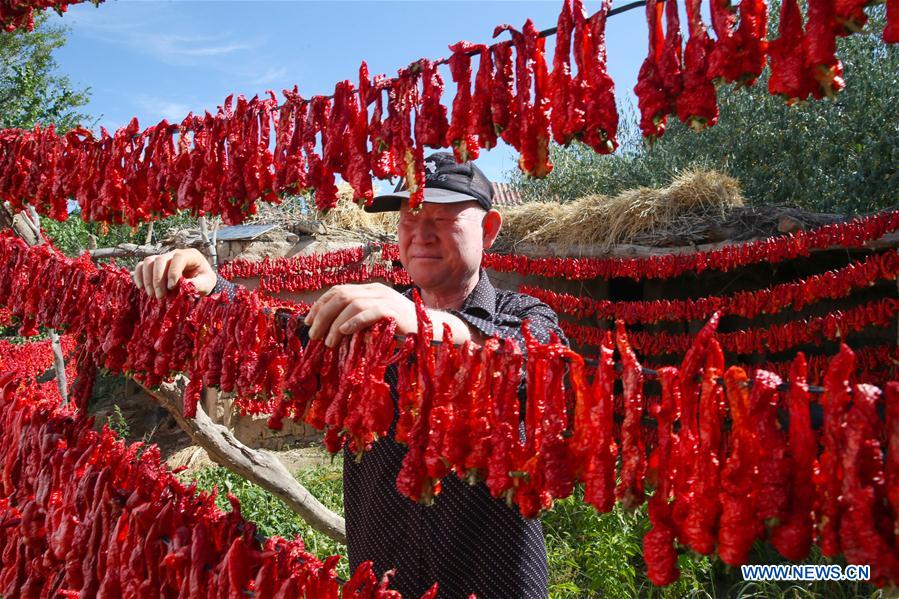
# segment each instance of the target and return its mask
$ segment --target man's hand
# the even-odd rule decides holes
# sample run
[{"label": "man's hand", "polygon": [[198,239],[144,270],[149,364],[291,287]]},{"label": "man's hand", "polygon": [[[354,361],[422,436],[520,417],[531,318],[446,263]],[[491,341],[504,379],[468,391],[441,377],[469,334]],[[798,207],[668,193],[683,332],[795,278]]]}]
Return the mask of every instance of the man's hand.
[{"label": "man's hand", "polygon": [[414,332],[418,329],[414,303],[396,291],[380,283],[372,284],[349,284],[332,287],[314,302],[304,322],[310,326],[309,337],[313,339],[324,338],[326,346],[333,347],[339,344],[342,337],[364,329],[385,317],[390,317],[395,320],[397,334],[405,334]]},{"label": "man's hand", "polygon": [[[417,319],[414,302],[391,288],[379,283],[367,284],[351,284],[335,286],[326,292],[313,304],[304,322],[310,326],[309,339],[324,339],[328,348],[337,346],[342,338],[364,329],[385,317],[392,317],[396,323],[396,333],[403,335],[417,332]],[[443,323],[449,324],[455,344],[470,340],[481,345],[486,338],[453,314],[428,308],[427,313],[432,322],[435,340],[443,340]]]},{"label": "man's hand", "polygon": [[161,299],[174,287],[182,276],[189,282],[193,284],[200,294],[207,295],[214,289],[216,281],[216,274],[204,256],[197,249],[178,249],[160,255],[147,257],[138,264],[132,274],[132,278],[138,288],[143,290],[149,295]]}]

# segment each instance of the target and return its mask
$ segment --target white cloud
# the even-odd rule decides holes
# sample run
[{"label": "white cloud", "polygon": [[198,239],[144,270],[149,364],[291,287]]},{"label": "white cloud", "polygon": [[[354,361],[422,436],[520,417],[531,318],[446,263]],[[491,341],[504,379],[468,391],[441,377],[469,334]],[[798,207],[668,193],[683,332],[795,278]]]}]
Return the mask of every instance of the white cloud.
[{"label": "white cloud", "polygon": [[146,94],[137,94],[132,99],[133,103],[142,111],[145,119],[149,119],[144,126],[155,123],[164,118],[170,122],[180,122],[191,110],[190,106],[182,102],[170,100]]},{"label": "white cloud", "polygon": [[200,34],[193,32],[173,31],[171,26],[145,14],[126,14],[116,15],[117,19],[105,18],[93,15],[78,14],[77,29],[91,38],[116,45],[125,46],[137,52],[152,56],[167,64],[190,66],[200,64],[208,59],[230,55],[259,47],[259,41],[235,40],[230,32],[225,31],[212,34]]},{"label": "white cloud", "polygon": [[252,86],[265,86],[277,82],[286,78],[289,72],[286,67],[278,67],[280,68],[269,67],[263,72],[248,76],[248,84]]},{"label": "white cloud", "polygon": [[129,35],[128,43],[134,48],[141,49],[162,59],[177,60],[203,57],[220,56],[253,48],[253,44],[228,40],[227,36],[197,36],[155,32],[153,33],[133,33]]}]

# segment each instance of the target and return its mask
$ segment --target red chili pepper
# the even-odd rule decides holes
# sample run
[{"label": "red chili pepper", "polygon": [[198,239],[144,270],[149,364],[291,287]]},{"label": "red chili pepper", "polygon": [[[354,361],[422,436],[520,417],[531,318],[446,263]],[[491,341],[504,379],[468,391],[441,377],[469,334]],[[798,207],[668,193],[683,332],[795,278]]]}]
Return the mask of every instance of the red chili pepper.
[{"label": "red chili pepper", "polygon": [[817,81],[817,86],[812,89],[812,95],[818,99],[825,97],[832,98],[846,86],[842,76],[842,64],[836,57],[836,39],[838,27],[835,15],[835,0],[812,0],[808,5],[808,11],[806,29],[806,62],[812,76]]},{"label": "red chili pepper", "polygon": [[886,0],[886,25],[883,32],[883,40],[887,43],[899,43],[899,0]]},{"label": "red chili pepper", "polygon": [[[516,51],[516,65],[515,69],[516,85],[515,105],[520,128],[515,140],[504,139],[520,151],[519,168],[527,175],[540,178],[546,176],[553,169],[549,157],[550,125],[549,121],[550,101],[549,79],[544,54],[544,42],[532,21],[528,18],[521,33],[509,25],[500,25],[494,29],[494,38],[504,31],[509,31]],[[533,99],[531,95],[532,86],[534,91]]]},{"label": "red chili pepper", "polygon": [[570,105],[574,102],[573,89],[574,83],[572,79],[570,62],[571,50],[571,38],[574,25],[570,0],[564,0],[562,10],[557,21],[555,46],[551,79],[551,95],[553,109],[551,115],[551,122],[553,137],[557,144],[566,145],[571,142],[576,133],[569,128],[568,110]]},{"label": "red chili pepper", "polygon": [[770,526],[782,520],[786,515],[789,504],[790,465],[787,459],[787,439],[777,422],[777,387],[783,382],[777,375],[760,370],[755,372],[750,400],[750,418],[755,424],[755,438],[758,449],[756,516]]},{"label": "red chili pepper", "polygon": [[725,563],[736,566],[746,562],[748,553],[756,539],[762,534],[763,528],[756,516],[757,489],[754,482],[754,473],[757,461],[757,444],[753,436],[749,419],[750,397],[748,386],[749,378],[743,370],[737,367],[731,367],[725,372],[724,381],[733,424],[729,451],[721,473],[721,483],[720,500],[722,508],[718,537],[718,555]]},{"label": "red chili pepper", "polygon": [[614,83],[607,71],[607,64],[605,33],[607,19],[611,6],[611,0],[604,0],[599,11],[593,15],[590,21],[586,21],[581,0],[575,0],[575,42],[583,55],[578,64],[578,74],[575,85],[582,89],[584,108],[584,134],[583,141],[600,154],[608,154],[614,152],[618,145],[617,135],[618,117],[614,93]]},{"label": "red chili pepper", "polygon": [[414,142],[412,135],[411,116],[413,108],[417,106],[419,101],[417,87],[420,71],[414,66],[398,71],[398,77],[388,92],[388,105],[389,115],[385,123],[390,139],[388,146],[391,153],[392,174],[404,178],[407,189],[410,193],[409,207],[415,210],[423,200],[423,191],[425,182],[423,146]]},{"label": "red chili pepper", "polygon": [[436,63],[423,58],[418,64],[421,69],[422,88],[421,105],[417,113],[415,123],[415,138],[418,144],[435,148],[442,148],[448,145],[446,140],[449,127],[447,119],[447,110],[440,100],[444,90],[444,82],[438,71]]},{"label": "red chili pepper", "polygon": [[822,400],[824,411],[824,418],[822,438],[823,450],[820,456],[820,473],[815,482],[820,504],[818,523],[820,539],[819,544],[824,555],[830,556],[838,554],[840,550],[839,538],[840,516],[839,496],[843,485],[843,475],[840,466],[841,457],[845,450],[845,436],[843,424],[850,400],[851,392],[849,378],[854,367],[854,354],[845,344],[841,344],[840,353],[832,359],[824,381],[824,394]]},{"label": "red chili pepper", "polygon": [[520,126],[518,120],[518,109],[514,101],[512,61],[511,60],[512,46],[511,42],[502,42],[492,46],[494,69],[491,99],[491,109],[494,126],[496,131],[504,141],[516,149],[520,149]]},{"label": "red chili pepper", "polygon": [[647,576],[653,584],[660,586],[671,584],[679,578],[675,545],[675,533],[672,515],[672,475],[677,469],[678,436],[674,432],[673,427],[677,414],[677,406],[681,403],[680,394],[680,374],[675,367],[663,367],[658,372],[662,385],[662,401],[653,407],[652,413],[656,417],[658,436],[658,442],[649,459],[649,467],[646,477],[655,481],[655,491],[649,501],[648,507],[651,527],[643,538],[644,558],[647,568]]},{"label": "red chili pepper", "polygon": [[642,368],[628,340],[628,336],[621,321],[616,321],[616,342],[623,366],[622,381],[624,389],[625,407],[625,417],[621,432],[621,446],[622,464],[619,484],[616,490],[616,496],[626,509],[633,509],[644,501],[644,478],[646,470],[645,445],[642,435],[641,421],[645,405],[643,394],[643,381]]},{"label": "red chili pepper", "polygon": [[646,7],[649,35],[649,52],[640,69],[637,82],[634,91],[638,99],[638,106],[641,114],[640,125],[643,136],[651,139],[661,136],[665,130],[667,115],[670,111],[669,99],[665,91],[665,87],[660,68],[660,61],[665,40],[662,28],[661,19],[663,4],[656,0],[650,0],[646,3]]},{"label": "red chili pepper", "polygon": [[472,124],[478,137],[478,146],[488,150],[495,147],[497,139],[497,131],[494,125],[494,119],[492,109],[493,63],[492,50],[489,46],[483,45],[479,54],[479,65],[475,81],[475,88],[472,99]]},{"label": "red chili pepper", "polygon": [[493,497],[505,497],[507,501],[511,501],[514,483],[511,474],[514,465],[522,461],[523,444],[519,436],[520,410],[518,387],[523,359],[521,352],[516,343],[510,339],[504,339],[501,351],[496,357],[501,361],[496,371],[501,374],[496,381],[499,387],[494,394],[495,399],[493,437],[491,444],[494,449],[488,461],[488,473],[486,483]]},{"label": "red chili pepper", "polygon": [[714,43],[709,36],[706,27],[701,18],[699,0],[686,0],[686,5],[690,36],[684,52],[683,90],[676,100],[676,107],[678,116],[682,122],[697,131],[716,124],[719,115],[716,91],[708,72],[709,57],[714,47]]},{"label": "red chili pepper", "polygon": [[462,41],[450,46],[452,54],[449,60],[449,65],[453,79],[457,86],[457,91],[453,101],[451,124],[445,136],[445,145],[451,146],[457,162],[462,163],[478,158],[480,150],[478,140],[475,117],[472,107],[471,82],[471,61],[469,53],[474,52],[485,52],[485,45]]},{"label": "red chili pepper", "polygon": [[894,531],[882,528],[878,523],[892,521],[891,515],[885,507],[886,490],[884,484],[883,453],[880,446],[883,424],[877,413],[877,405],[881,399],[882,392],[872,385],[860,384],[853,387],[852,405],[847,412],[844,428],[845,444],[842,459],[843,483],[840,497],[841,509],[839,533],[841,547],[847,561],[854,564],[866,564],[871,566],[871,580],[878,585],[894,580],[899,576],[899,559],[892,545]]},{"label": "red chili pepper", "polygon": [[418,320],[417,333],[406,337],[413,339],[415,356],[415,375],[421,390],[417,413],[407,436],[408,451],[405,457],[396,481],[398,491],[413,500],[427,504],[431,503],[439,489],[428,476],[422,461],[428,440],[428,429],[433,399],[434,376],[436,367],[434,354],[431,344],[433,337],[433,329],[421,298],[414,291],[413,296]]},{"label": "red chili pepper", "polygon": [[615,472],[618,449],[612,432],[614,419],[613,400],[613,390],[615,378],[613,358],[614,347],[612,341],[611,333],[607,332],[599,351],[598,364],[590,392],[593,400],[590,416],[595,445],[592,453],[594,460],[592,471],[588,471],[584,484],[584,500],[592,505],[601,513],[611,511],[615,498]]}]

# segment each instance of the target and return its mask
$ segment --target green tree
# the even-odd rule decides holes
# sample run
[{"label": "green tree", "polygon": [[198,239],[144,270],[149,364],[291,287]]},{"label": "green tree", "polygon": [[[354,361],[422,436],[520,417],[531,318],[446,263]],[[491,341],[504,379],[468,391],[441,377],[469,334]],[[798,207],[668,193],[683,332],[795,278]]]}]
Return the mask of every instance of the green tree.
[{"label": "green tree", "polygon": [[[553,148],[554,172],[544,180],[529,180],[516,173],[517,182],[525,198],[571,200],[590,193],[614,194],[640,185],[660,187],[669,184],[674,174],[691,167],[715,168],[738,178],[748,201],[758,204],[787,204],[825,212],[865,212],[895,204],[899,198],[899,124],[896,118],[899,104],[899,48],[887,46],[880,37],[885,19],[883,5],[868,10],[872,20],[863,33],[839,39],[837,52],[844,65],[845,90],[834,101],[822,100],[790,106],[767,92],[768,70],[752,88],[718,87],[721,116],[717,125],[696,134],[669,116],[667,133],[651,147],[642,140],[636,125],[638,117],[632,105],[626,106],[621,116],[621,147],[613,156],[600,156],[581,144]],[[776,23],[771,24],[771,36],[776,38]],[[778,6],[770,7],[776,22]]]},{"label": "green tree", "polygon": [[49,24],[47,14],[36,16],[34,31],[19,30],[9,33],[0,31],[0,128],[31,128],[37,123],[55,123],[58,130],[68,130],[88,118],[77,110],[88,102],[88,90],[74,88],[68,77],[58,74],[53,52],[66,44],[66,28]]}]

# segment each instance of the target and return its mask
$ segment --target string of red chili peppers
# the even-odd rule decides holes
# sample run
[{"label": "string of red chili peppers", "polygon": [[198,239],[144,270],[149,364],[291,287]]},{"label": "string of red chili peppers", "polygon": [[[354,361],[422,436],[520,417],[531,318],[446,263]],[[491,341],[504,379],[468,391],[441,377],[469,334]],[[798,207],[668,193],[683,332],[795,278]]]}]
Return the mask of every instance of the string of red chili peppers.
[{"label": "string of red chili peppers", "polygon": [[[581,316],[596,314],[606,317],[623,318],[631,325],[645,314],[648,322],[666,319],[682,320],[708,318],[714,310],[752,317],[762,312],[773,313],[789,305],[799,309],[820,299],[841,297],[853,288],[859,288],[878,279],[890,278],[896,271],[897,259],[894,251],[873,256],[843,268],[765,290],[741,292],[728,297],[712,297],[695,300],[662,300],[651,302],[607,302],[556,294],[529,285],[525,291],[546,301],[557,310]],[[837,224],[796,237],[777,237],[757,242],[755,248],[742,244],[725,259],[719,249],[690,260],[701,272],[708,269],[728,270],[760,262],[774,263],[795,258],[811,251],[846,243],[853,247],[859,247],[894,230],[897,226],[896,213],[885,213],[858,221]],[[357,248],[312,256],[254,262],[237,260],[223,266],[222,276],[247,278],[260,277],[265,288],[272,292],[318,289],[325,285],[304,280],[321,269],[334,269],[360,263],[369,250]],[[621,276],[629,272],[636,278],[638,269],[645,269],[646,276],[666,278],[685,274],[687,265],[672,267],[668,256],[636,262],[618,259],[605,260],[568,258],[556,259],[536,259],[520,256],[486,254],[483,265],[501,271],[513,271],[525,275],[570,276],[574,264],[580,278],[586,278],[586,271],[605,271],[601,276]],[[346,281],[336,272],[327,279],[330,284],[362,280],[361,271],[346,271]],[[381,260],[394,262],[400,260],[396,244],[385,244],[381,249]],[[378,275],[403,285],[406,279],[403,269],[384,269]],[[539,261],[543,267],[538,272],[526,267],[518,271],[510,264],[526,264],[531,261]]]},{"label": "string of red chili peppers", "polygon": [[[859,379],[879,384],[897,378],[896,369],[899,364],[899,350],[895,344],[882,344],[855,348],[857,364],[857,375]],[[757,363],[733,363],[750,373],[760,370],[764,370],[775,373],[783,379],[788,380],[792,359],[781,361],[769,361]],[[808,371],[807,375],[809,383],[822,381],[832,355],[821,354],[807,357]],[[657,370],[664,365],[655,364],[650,360],[644,360],[644,364],[650,369]],[[589,364],[595,362],[591,360],[584,360]]]},{"label": "string of red chili peppers", "polygon": [[[833,491],[870,485],[844,473],[858,472],[853,442],[881,452],[877,423],[849,433],[845,419],[876,414],[880,391],[871,385],[848,386],[856,358],[845,344],[831,361],[823,386],[822,471],[839,482],[823,481],[814,489],[826,504],[819,510],[799,509],[786,498],[796,488],[788,482],[811,474],[784,464],[786,433],[778,427],[773,394],[783,382],[776,375],[759,370],[751,380],[740,367],[724,370],[723,353],[715,335],[716,318],[703,328],[677,368],[661,368],[662,402],[647,406],[643,394],[644,375],[621,321],[603,341],[593,382],[587,383],[584,358],[552,337],[537,341],[526,326],[524,348],[509,339],[456,346],[446,326],[443,343],[432,348],[433,332],[422,302],[415,296],[419,332],[407,336],[397,354],[394,323],[385,320],[329,349],[319,339],[302,345],[298,331],[302,314],[272,315],[255,295],[241,288],[232,302],[220,297],[197,298],[188,285],[181,285],[174,296],[159,300],[139,293],[124,270],[93,265],[87,256],[71,261],[45,245],[33,248],[5,234],[0,237],[0,302],[9,306],[16,318],[30,318],[33,323],[64,329],[83,343],[91,362],[153,385],[176,372],[187,372],[191,379],[183,401],[186,416],[193,415],[203,385],[237,392],[238,407],[269,412],[273,428],[289,417],[325,429],[325,446],[334,453],[345,446],[359,457],[389,430],[395,411],[384,376],[387,366],[397,363],[399,400],[395,438],[410,447],[397,478],[397,489],[411,499],[428,503],[440,493],[440,479],[450,473],[472,482],[483,480],[493,495],[516,504],[524,517],[532,517],[572,492],[575,482],[585,484],[585,500],[606,512],[617,499],[630,508],[645,500],[645,482],[659,486],[661,477],[670,477],[671,517],[651,508],[654,532],[646,537],[644,554],[653,583],[671,582],[675,541],[702,552],[709,538],[726,564],[744,564],[752,543],[766,533],[766,522],[786,522],[789,514],[822,528],[822,549],[829,555],[842,551],[851,563],[870,563],[875,584],[899,579],[889,562],[892,553],[869,555],[858,547],[884,547],[887,528],[873,525],[890,517],[888,503],[877,496]],[[687,493],[696,481],[677,478],[702,468],[657,470],[665,452],[683,449],[684,460],[708,459],[708,494]],[[890,451],[870,463],[886,465],[863,473],[873,481],[899,478],[899,432],[892,404],[887,405]],[[803,418],[810,419],[805,369],[797,367],[790,380],[790,394],[802,393],[801,409],[791,407],[790,438],[803,432]],[[612,389],[617,377],[613,359],[616,346],[621,357],[624,413],[621,425],[615,423]],[[785,554],[802,554],[813,540],[810,527],[779,544],[772,529],[772,542]],[[521,368],[526,368],[525,439],[519,437]],[[725,444],[723,394],[727,394],[732,425]],[[717,434],[718,449],[689,442]],[[648,430],[643,421],[646,412],[657,421],[656,431]],[[838,526],[841,517],[853,523],[852,531]],[[85,399],[73,392],[75,405],[84,405]],[[671,405],[678,406],[679,418],[669,414]]]},{"label": "string of red chili peppers", "polygon": [[305,597],[319,599],[362,596],[377,599],[401,599],[400,593],[388,589],[391,572],[378,579],[370,562],[363,563],[340,589],[336,569],[340,555],[321,561],[305,549],[302,539],[260,538],[253,523],[244,519],[238,498],[228,493],[231,511],[225,512],[216,506],[216,491],[210,494],[182,484],[166,466],[156,445],[127,444],[106,426],[101,432],[93,431],[90,420],[60,405],[58,395],[24,382],[22,371],[13,370],[0,373],[0,496],[0,587],[8,597],[107,597],[178,596],[193,599],[209,597]]},{"label": "string of red chili peppers", "polygon": [[[782,351],[799,345],[811,343],[817,344],[824,340],[836,340],[871,326],[885,326],[890,325],[899,309],[899,299],[887,297],[870,301],[848,309],[834,311],[825,315],[782,323],[719,334],[719,341],[727,351],[738,354],[751,354]],[[695,339],[695,335],[660,332],[630,332],[633,345],[645,355],[657,356],[672,353],[682,353],[688,349]],[[559,325],[569,338],[581,345],[599,346],[606,329],[561,320]]]},{"label": "string of red chili peppers", "polygon": [[[617,145],[617,118],[612,81],[606,70],[605,29],[608,16],[642,5],[638,2],[612,11],[609,0],[589,19],[580,0],[565,1],[556,30],[558,34],[552,74],[548,71],[544,49],[545,35],[528,19],[521,31],[504,24],[495,29],[494,38],[508,30],[512,39],[492,46],[462,42],[451,46],[450,69],[457,87],[450,121],[439,100],[444,87],[435,62],[424,58],[400,70],[396,79],[370,75],[364,61],[360,67],[358,88],[347,79],[336,84],[333,95],[303,99],[295,86],[279,107],[273,91],[250,100],[229,96],[215,114],[189,115],[177,126],[166,122],[141,130],[136,119],[111,135],[102,128],[98,138],[82,127],[59,136],[54,127],[0,131],[0,197],[19,211],[29,202],[40,213],[62,221],[68,217],[67,202],[73,198],[80,206],[82,219],[133,226],[187,209],[194,215],[216,214],[232,225],[257,212],[257,201],[280,202],[280,194],[314,191],[316,206],[324,212],[337,206],[336,175],[351,184],[356,202],[369,204],[373,197],[372,178],[405,178],[412,208],[422,201],[425,178],[423,147],[452,148],[458,162],[477,158],[481,147],[492,148],[500,137],[520,152],[519,166],[528,176],[541,177],[550,173],[549,138],[565,143],[578,138],[599,153],[611,153]],[[667,32],[662,33],[660,1],[647,4],[651,48],[636,85],[645,136],[661,136],[667,114],[676,113],[695,129],[713,124],[717,115],[713,79],[751,84],[766,61],[767,7],[759,0],[742,0],[737,16],[714,4],[711,19],[719,38],[712,43],[701,20],[696,0],[689,1],[690,38],[682,59],[682,43],[675,0],[666,1]],[[813,96],[836,93],[842,86],[841,66],[835,55],[835,37],[864,24],[865,14],[855,2],[833,5],[832,0],[815,0],[809,5],[807,45],[792,39],[774,45],[780,52],[773,68],[799,66]],[[889,41],[899,28],[899,20],[890,0],[885,36]],[[777,74],[772,91],[783,92],[790,75]],[[480,56],[472,92],[471,55]],[[783,32],[801,29],[801,14]],[[577,76],[571,76],[572,39]],[[808,49],[805,61],[793,58]],[[387,96],[387,117],[383,117],[385,92]],[[843,27],[831,27],[833,18]]]},{"label": "string of red chili peppers", "polygon": [[[714,250],[684,254],[669,254],[644,258],[536,258],[520,255],[485,253],[482,266],[501,272],[513,272],[526,276],[539,276],[577,280],[621,278],[641,279],[668,279],[692,273],[697,275],[709,270],[724,272],[759,263],[778,263],[810,255],[812,251],[833,248],[862,248],[867,244],[899,229],[899,211],[885,211],[874,215],[856,218],[845,222],[826,225],[810,230],[745,243],[728,245]],[[388,244],[382,248],[382,259],[386,261],[399,261],[397,244]]]},{"label": "string of red chili peppers", "polygon": [[[836,299],[847,296],[854,290],[873,285],[876,281],[893,279],[899,271],[899,253],[891,251],[870,256],[861,262],[853,262],[845,267],[764,289],[741,291],[728,296],[714,296],[682,300],[622,301],[601,300],[555,292],[531,285],[521,285],[519,291],[536,297],[558,312],[572,315],[580,319],[593,317],[624,320],[628,324],[654,323],[665,320],[680,321],[708,319],[713,312],[750,318],[776,313],[788,307],[798,311],[823,299]],[[259,278],[260,288],[271,293],[316,290],[335,285],[381,278],[398,285],[408,285],[412,283],[404,269],[379,263],[369,266],[360,263],[370,249],[355,248],[311,256],[269,259],[258,261],[235,260],[224,265],[220,274],[227,278]],[[322,273],[323,269],[335,272]]]},{"label": "string of red chili peppers", "polygon": [[[285,102],[279,106],[272,91],[261,99],[229,96],[215,114],[189,115],[177,126],[166,122],[141,130],[136,119],[110,136],[103,128],[98,138],[82,127],[59,136],[53,126],[26,131],[11,129],[0,131],[0,197],[20,211],[27,201],[41,214],[63,221],[68,217],[67,200],[76,200],[86,221],[135,225],[186,210],[196,215],[216,214],[232,225],[257,212],[257,200],[279,203],[279,194],[314,190],[317,207],[324,212],[337,205],[336,174],[354,188],[354,201],[369,203],[373,196],[371,178],[405,177],[413,206],[421,202],[424,179],[423,146],[452,147],[458,160],[477,158],[480,147],[493,147],[498,134],[522,153],[521,167],[531,175],[548,174],[549,81],[543,56],[543,34],[528,19],[523,34],[507,26],[498,27],[494,34],[509,30],[514,40],[489,47],[462,43],[452,46],[453,56],[448,61],[460,86],[453,104],[453,122],[449,124],[439,99],[444,87],[434,62],[424,58],[401,70],[393,81],[377,75],[372,79],[364,62],[360,66],[358,91],[348,80],[337,83],[334,95],[302,99],[296,89],[285,91]],[[585,110],[591,111],[595,74],[586,80],[580,96]],[[593,28],[604,27],[605,17],[638,6],[634,4],[610,12],[608,2],[593,21]],[[473,95],[470,88],[470,52],[482,57]],[[593,117],[585,113],[572,131],[590,136]],[[512,46],[517,50],[514,93],[510,59]],[[604,56],[590,64],[604,69]],[[418,86],[423,76],[427,77],[420,97]],[[385,91],[388,115],[382,120]],[[580,27],[587,29],[588,18],[583,14]],[[274,151],[269,150],[274,122]],[[536,81],[532,99],[530,80]],[[597,45],[603,40],[597,29]]]},{"label": "string of red chili peppers", "polygon": [[798,312],[824,299],[838,299],[849,295],[852,291],[866,288],[881,280],[893,280],[899,272],[899,252],[890,251],[870,256],[863,261],[806,278],[762,289],[742,291],[726,296],[709,296],[696,299],[640,301],[611,301],[555,292],[531,285],[521,285],[518,291],[540,299],[558,313],[568,314],[580,319],[595,317],[603,319],[622,319],[627,324],[650,324],[662,321],[684,321],[708,319],[714,312],[751,319],[763,314],[774,314],[788,308]]}]

